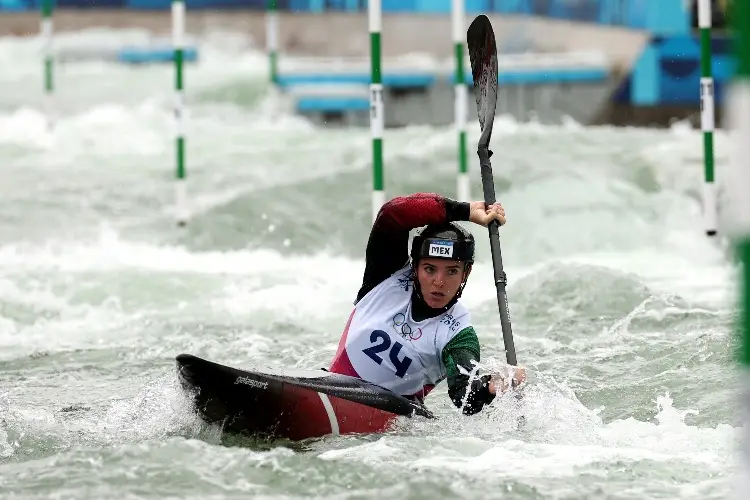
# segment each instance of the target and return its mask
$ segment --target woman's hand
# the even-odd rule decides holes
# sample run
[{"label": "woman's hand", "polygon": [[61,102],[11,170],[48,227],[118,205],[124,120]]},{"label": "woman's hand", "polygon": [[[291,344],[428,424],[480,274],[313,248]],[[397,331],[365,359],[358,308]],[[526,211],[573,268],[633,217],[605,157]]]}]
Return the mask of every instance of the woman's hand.
[{"label": "woman's hand", "polygon": [[[502,392],[506,392],[509,387],[507,380],[498,374],[493,374],[489,383],[488,389],[491,394],[497,394],[498,389]],[[524,367],[510,367],[514,371],[512,381],[513,387],[517,387],[526,380],[526,371]]]},{"label": "woman's hand", "polygon": [[477,224],[487,227],[493,220],[497,220],[502,227],[506,222],[505,210],[500,203],[491,204],[488,208],[484,201],[475,201],[470,203],[470,213],[469,220]]}]

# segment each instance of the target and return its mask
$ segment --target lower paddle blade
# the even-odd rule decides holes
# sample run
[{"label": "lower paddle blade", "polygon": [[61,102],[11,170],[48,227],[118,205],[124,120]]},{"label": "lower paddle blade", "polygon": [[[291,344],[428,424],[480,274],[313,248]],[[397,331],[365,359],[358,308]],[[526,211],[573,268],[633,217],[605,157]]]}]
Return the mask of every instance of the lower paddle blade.
[{"label": "lower paddle blade", "polygon": [[475,98],[477,106],[478,117],[482,133],[479,142],[479,149],[488,148],[496,109],[498,78],[498,66],[496,42],[493,29],[487,15],[478,15],[468,28],[467,35],[468,49],[472,71]]}]

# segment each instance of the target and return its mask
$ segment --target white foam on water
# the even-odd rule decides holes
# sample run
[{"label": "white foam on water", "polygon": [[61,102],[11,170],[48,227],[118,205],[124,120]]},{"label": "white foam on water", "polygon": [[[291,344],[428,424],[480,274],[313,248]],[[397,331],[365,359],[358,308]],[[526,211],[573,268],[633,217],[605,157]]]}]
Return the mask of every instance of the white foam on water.
[{"label": "white foam on water", "polygon": [[4,316],[0,316],[0,359],[12,359],[37,353],[42,353],[86,347],[97,348],[109,347],[118,342],[119,329],[138,316],[123,313],[116,299],[108,298],[98,303],[74,303],[68,297],[53,290],[51,285],[45,285],[34,281],[20,285],[8,279],[1,279],[0,284],[0,303],[4,311]]},{"label": "white foam on water", "polygon": [[[182,272],[198,274],[233,275],[253,275],[265,270],[270,271],[291,267],[282,255],[272,250],[223,251],[192,252],[183,247],[173,246],[160,246],[148,243],[121,241],[116,232],[105,231],[97,242],[54,242],[44,245],[7,245],[0,248],[0,266],[10,269],[23,269],[27,271],[59,271],[72,273],[94,271],[133,270],[144,270],[169,273]],[[300,257],[298,263],[311,265],[318,257]]]},{"label": "white foam on water", "polygon": [[[271,250],[249,250],[221,252],[192,252],[182,247],[160,246],[145,243],[122,241],[115,231],[103,230],[98,241],[91,243],[56,242],[45,245],[0,246],[0,267],[9,279],[0,280],[0,301],[10,307],[14,305],[47,314],[48,319],[36,318],[31,324],[24,324],[7,317],[0,317],[0,346],[4,347],[2,356],[18,357],[40,351],[47,352],[76,348],[96,348],[137,345],[147,334],[138,322],[143,318],[183,313],[203,321],[215,318],[240,323],[251,321],[254,328],[285,322],[290,324],[311,325],[311,321],[322,322],[321,331],[334,335],[343,325],[359,285],[364,263],[324,254],[288,257]],[[52,277],[70,282],[69,290],[74,291],[82,285],[80,276],[97,281],[128,273],[149,273],[153,282],[203,276],[213,279],[217,286],[186,300],[183,307],[174,300],[165,302],[155,310],[146,303],[137,311],[123,311],[117,295],[104,296],[96,302],[76,303],[44,282]],[[235,351],[244,354],[269,352],[270,346],[262,347],[268,340],[245,331],[236,341]],[[34,274],[37,284],[21,285],[15,280]],[[213,349],[223,347],[192,342],[194,348]],[[131,329],[131,335],[122,336],[123,328]],[[106,292],[105,285],[95,285]],[[337,322],[335,310],[341,311]]]},{"label": "white foam on water", "polygon": [[0,144],[7,145],[17,145],[43,149],[47,149],[53,145],[52,137],[47,132],[47,120],[44,114],[38,110],[25,107],[22,107],[6,115],[0,112]]},{"label": "white foam on water", "polygon": [[[36,441],[46,439],[55,447],[65,449],[76,443],[88,446],[110,446],[168,438],[178,432],[182,432],[186,435],[198,435],[206,426],[193,414],[188,400],[180,389],[175,377],[170,373],[143,383],[139,379],[133,380],[139,388],[133,397],[114,397],[108,401],[97,403],[92,407],[78,405],[62,413],[58,407],[53,409],[39,406],[23,406],[14,397],[7,401],[4,415],[14,435],[8,447],[15,452],[21,447],[29,448],[36,445]],[[210,433],[205,436],[210,439]]]},{"label": "white foam on water", "polygon": [[[374,442],[323,452],[318,456],[325,460],[359,461],[372,465],[378,464],[403,467],[419,471],[449,471],[480,477],[490,473],[494,478],[523,479],[575,477],[586,471],[646,462],[682,463],[715,474],[722,474],[735,467],[733,454],[740,430],[723,423],[711,429],[685,424],[685,417],[695,410],[678,410],[669,394],[658,395],[655,401],[657,412],[652,423],[629,417],[604,424],[595,412],[582,406],[570,390],[542,384],[529,390],[521,407],[527,421],[522,440],[515,436],[513,421],[519,410],[515,404],[505,405],[501,402],[491,415],[476,416],[471,419],[453,418],[446,421],[446,415],[441,415],[442,423],[424,425],[435,429],[435,436],[427,439],[433,443],[428,445],[407,438],[407,445],[394,450],[393,443],[401,443],[404,438],[387,436]],[[472,441],[472,436],[483,436],[491,439]],[[430,453],[423,454],[423,446],[429,446]]]},{"label": "white foam on water", "polygon": [[385,437],[375,441],[353,446],[325,451],[319,454],[317,457],[323,460],[341,460],[345,461],[353,458],[363,460],[365,464],[375,465],[384,461],[389,461],[397,458],[404,453],[402,449],[391,437]]}]

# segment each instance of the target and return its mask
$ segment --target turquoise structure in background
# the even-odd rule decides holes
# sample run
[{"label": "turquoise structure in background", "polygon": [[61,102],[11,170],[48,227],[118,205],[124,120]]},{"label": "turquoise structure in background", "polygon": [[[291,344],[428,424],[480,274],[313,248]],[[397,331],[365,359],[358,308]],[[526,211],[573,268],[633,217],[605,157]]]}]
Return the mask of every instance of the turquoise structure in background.
[{"label": "turquoise structure in background", "polygon": [[[699,84],[700,80],[700,41],[698,35],[684,35],[667,37],[654,37],[635,63],[631,74],[614,96],[615,102],[628,103],[638,106],[647,106],[668,105],[672,106],[691,105],[700,106]],[[731,39],[726,35],[713,35],[712,40],[712,69],[714,80],[716,105],[722,104],[725,97],[726,87],[735,71],[736,64],[731,45]]]}]

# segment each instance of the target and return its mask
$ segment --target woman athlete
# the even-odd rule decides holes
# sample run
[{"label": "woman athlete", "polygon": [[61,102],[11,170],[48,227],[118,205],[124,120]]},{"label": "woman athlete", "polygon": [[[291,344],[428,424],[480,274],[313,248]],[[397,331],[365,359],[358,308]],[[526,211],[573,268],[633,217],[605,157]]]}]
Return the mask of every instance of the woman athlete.
[{"label": "woman athlete", "polygon": [[[369,237],[363,281],[330,368],[331,372],[358,377],[391,390],[398,394],[421,401],[442,380],[447,379],[449,398],[467,415],[475,414],[494,399],[496,392],[507,390],[509,383],[498,375],[485,375],[469,383],[474,361],[480,361],[480,346],[468,310],[459,300],[472,268],[475,251],[474,237],[456,221],[469,221],[486,227],[495,219],[502,225],[506,222],[505,211],[499,203],[487,207],[484,202],[458,202],[430,192],[394,198],[383,205],[376,218]],[[525,369],[517,367],[511,383],[515,386],[526,380]],[[410,229],[423,227],[413,238],[411,252],[407,252]]]}]

